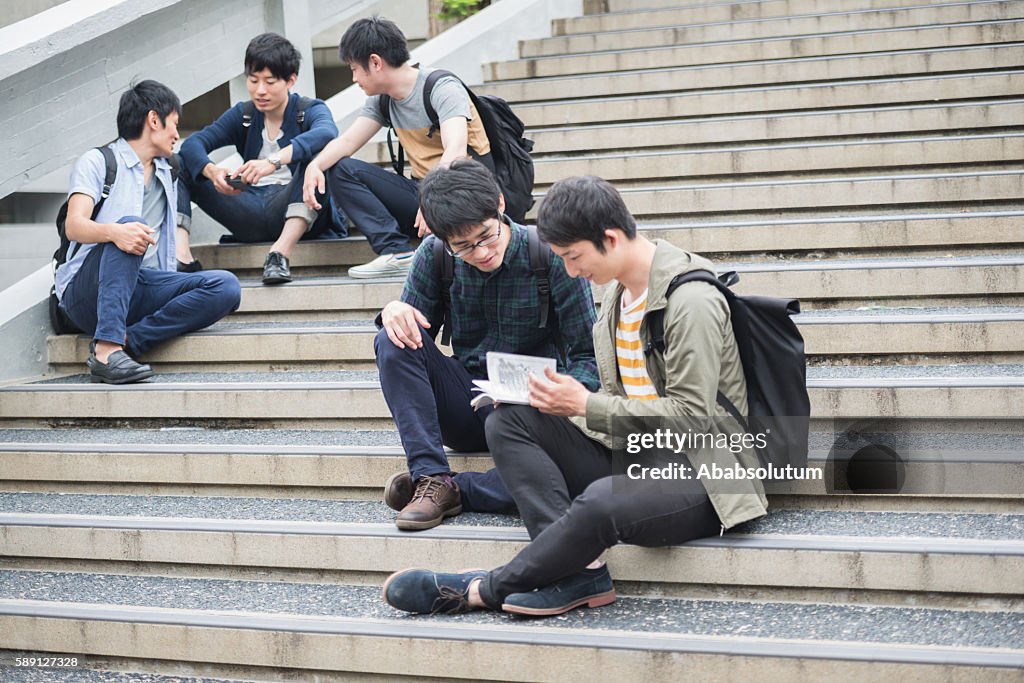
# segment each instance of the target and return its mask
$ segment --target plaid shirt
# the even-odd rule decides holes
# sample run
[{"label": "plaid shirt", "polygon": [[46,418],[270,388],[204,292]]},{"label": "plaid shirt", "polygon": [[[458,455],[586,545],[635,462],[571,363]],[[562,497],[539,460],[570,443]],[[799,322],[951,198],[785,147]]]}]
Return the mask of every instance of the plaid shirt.
[{"label": "plaid shirt", "polygon": [[[486,378],[486,351],[496,351],[557,358],[558,372],[572,375],[591,390],[595,390],[599,383],[593,346],[592,330],[596,317],[592,291],[586,280],[569,278],[560,257],[553,254],[549,274],[553,307],[546,328],[539,328],[539,298],[536,278],[530,270],[527,229],[512,222],[511,237],[501,267],[490,273],[485,273],[456,258],[451,289],[452,346],[454,355],[474,378]],[[422,242],[416,253],[400,299],[422,312],[431,323],[430,331],[435,335],[444,321],[439,278],[433,262],[433,235]]]}]

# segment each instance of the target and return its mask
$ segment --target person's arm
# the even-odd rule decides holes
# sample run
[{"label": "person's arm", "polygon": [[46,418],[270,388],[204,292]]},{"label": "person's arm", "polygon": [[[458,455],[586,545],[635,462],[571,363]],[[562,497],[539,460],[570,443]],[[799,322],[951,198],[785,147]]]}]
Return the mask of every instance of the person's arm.
[{"label": "person's arm", "polygon": [[[283,165],[290,165],[294,163],[302,163],[310,160],[338,135],[338,130],[328,107],[321,100],[315,100],[306,110],[305,115],[309,125],[307,130],[290,139],[289,143],[280,149],[278,155]],[[246,162],[234,173],[252,185],[277,170],[273,164],[265,159],[253,159]],[[294,121],[295,112],[285,112]]]},{"label": "person's arm", "polygon": [[242,124],[243,119],[241,107],[237,105],[228,109],[215,121],[187,138],[182,144],[179,152],[184,164],[183,171],[189,173],[192,180],[198,180],[201,175],[207,175],[207,166],[215,166],[209,157],[209,153],[216,149],[227,146],[240,147],[244,142],[246,128]]},{"label": "person's arm", "polygon": [[359,116],[340,136],[329,142],[309,164],[306,169],[303,186],[303,200],[308,207],[319,211],[322,207],[316,199],[316,191],[323,195],[326,190],[325,172],[343,158],[349,157],[365,145],[381,128],[381,123],[367,116]]},{"label": "person's arm", "polygon": [[441,121],[440,128],[441,138],[444,152],[437,164],[442,167],[447,167],[454,160],[467,157],[468,131],[468,123],[465,117],[457,116]]}]

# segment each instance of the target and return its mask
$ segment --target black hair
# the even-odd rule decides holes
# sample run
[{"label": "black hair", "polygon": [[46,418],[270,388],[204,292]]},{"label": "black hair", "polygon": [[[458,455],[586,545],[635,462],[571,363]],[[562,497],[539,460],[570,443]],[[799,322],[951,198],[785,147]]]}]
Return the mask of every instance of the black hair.
[{"label": "black hair", "polygon": [[617,190],[608,182],[596,176],[576,176],[559,180],[551,187],[540,205],[537,222],[539,237],[550,244],[563,247],[576,242],[586,240],[592,242],[600,253],[604,253],[605,229],[620,229],[630,241],[636,237],[635,221]]},{"label": "black hair", "polygon": [[464,235],[488,219],[497,216],[500,199],[500,190],[494,176],[485,165],[472,159],[465,158],[453,161],[447,168],[439,166],[430,171],[419,184],[420,206],[426,223],[437,237],[447,243],[454,237]]},{"label": "black hair", "polygon": [[301,55],[291,42],[279,34],[268,32],[259,35],[252,39],[246,49],[244,60],[245,74],[252,74],[268,69],[274,77],[284,80],[298,74],[301,59]]},{"label": "black hair", "polygon": [[174,111],[180,116],[182,110],[179,98],[170,88],[154,80],[144,80],[130,85],[120,98],[117,119],[118,136],[127,140],[133,140],[141,138],[149,111],[154,111],[158,116],[162,124],[166,125],[166,117]]},{"label": "black hair", "polygon": [[394,22],[377,16],[357,20],[346,31],[339,42],[339,53],[341,61],[346,64],[359,63],[365,70],[369,64],[369,59],[372,54],[378,54],[390,67],[398,67],[409,61],[410,57],[406,37]]}]

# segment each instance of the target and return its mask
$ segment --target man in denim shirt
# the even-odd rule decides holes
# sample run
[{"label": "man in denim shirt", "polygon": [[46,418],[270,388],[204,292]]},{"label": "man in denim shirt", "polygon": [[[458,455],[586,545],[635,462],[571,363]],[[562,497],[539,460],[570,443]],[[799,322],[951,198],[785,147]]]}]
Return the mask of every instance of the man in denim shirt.
[{"label": "man in denim shirt", "polygon": [[121,96],[117,118],[119,139],[111,145],[118,170],[109,194],[94,219],[92,214],[104,188],[105,168],[103,153],[92,149],[79,159],[71,172],[66,231],[71,242],[70,259],[59,267],[54,277],[61,308],[78,328],[94,336],[88,363],[92,381],[119,384],[139,381],[152,375],[152,369],[129,356],[145,353],[163,341],[207,326],[236,309],[240,300],[240,287],[235,275],[224,271],[177,273],[175,257],[175,210],[177,195],[167,159],[172,155],[181,108],[178,97],[164,85],[148,79],[133,86]]},{"label": "man in denim shirt", "polygon": [[[434,232],[417,250],[400,300],[387,304],[379,317],[375,349],[382,390],[400,434],[410,471],[392,475],[385,487],[385,503],[400,512],[395,524],[403,530],[427,529],[462,511],[508,511],[515,503],[496,471],[451,473],[443,445],[462,451],[487,450],[483,424],[493,409],[490,405],[475,412],[470,406],[472,379],[486,377],[486,352],[497,351],[557,358],[558,369],[593,389],[598,382],[591,330],[597,316],[589,283],[568,277],[561,259],[553,254],[549,271],[551,310],[545,327],[539,327],[540,309],[537,279],[530,266],[527,230],[504,217],[504,200],[492,173],[478,161],[463,159],[429,172],[420,185],[421,211]],[[455,259],[451,288],[452,357],[444,356],[432,340],[444,318],[441,284],[434,258],[434,242],[439,238]]]},{"label": "man in denim shirt", "polygon": [[[304,167],[339,132],[324,101],[304,98],[290,91],[297,78],[301,55],[288,40],[272,32],[256,36],[247,47],[244,63],[250,101],[238,103],[182,144],[181,154],[184,164],[178,205],[180,230],[178,250],[179,270],[197,271],[201,266],[193,259],[188,242],[192,200],[242,242],[273,242],[264,263],[263,284],[270,285],[291,282],[289,262],[293,248],[303,236],[317,236],[335,227],[344,232],[340,215],[336,226],[330,202],[319,212],[306,207],[301,196]],[[207,155],[215,149],[233,145],[245,162],[233,173],[214,164]],[[244,183],[239,189],[229,184],[228,178]]]}]

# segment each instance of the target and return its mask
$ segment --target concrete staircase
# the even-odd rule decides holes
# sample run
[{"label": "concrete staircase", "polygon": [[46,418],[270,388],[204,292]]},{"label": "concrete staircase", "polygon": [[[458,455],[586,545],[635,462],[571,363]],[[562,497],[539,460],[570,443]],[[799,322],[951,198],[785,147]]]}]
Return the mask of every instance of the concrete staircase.
[{"label": "concrete staircase", "polygon": [[[883,434],[908,461],[901,495],[834,494],[830,479],[772,488],[772,514],[722,536],[668,549],[615,548],[607,554],[622,598],[614,606],[536,622],[489,614],[409,619],[381,603],[378,587],[388,572],[414,565],[450,570],[502,564],[527,540],[519,519],[466,513],[427,533],[398,533],[379,498],[381,483],[405,461],[375,378],[371,318],[402,287],[398,280],[354,281],[344,269],[372,257],[363,238],[302,244],[293,258],[297,282],[276,289],[257,283],[265,245],[201,247],[196,255],[209,267],[229,268],[247,279],[240,312],[210,329],[176,341],[148,357],[161,374],[148,384],[114,388],[89,384],[81,373],[88,340],[54,336],[48,346],[53,376],[0,389],[0,679],[42,680],[9,662],[17,653],[59,653],[78,658],[77,669],[46,669],[45,680],[155,680],[174,678],[281,680],[700,680],[1021,680],[1024,676],[1024,439],[1024,1],[786,0],[715,2],[603,0],[584,17],[555,21],[553,38],[523,41],[518,61],[485,65],[486,91],[509,98],[536,140],[538,199],[556,178],[590,172],[616,182],[646,233],[711,256],[743,276],[737,290],[800,297],[814,419],[810,461],[831,473],[838,434]],[[452,455],[456,469],[487,468],[486,453]],[[362,158],[386,164],[387,150],[373,146]]]}]

